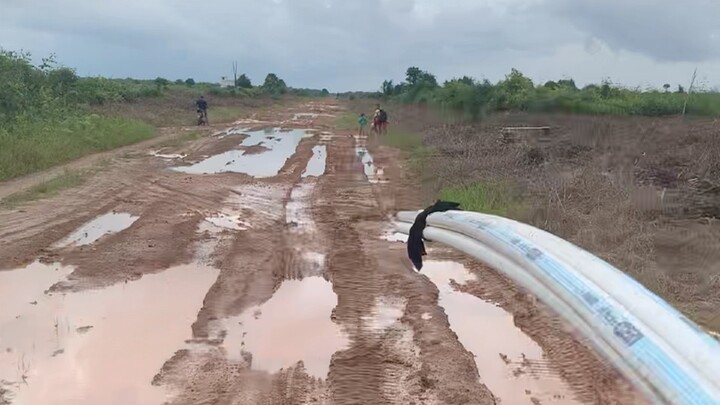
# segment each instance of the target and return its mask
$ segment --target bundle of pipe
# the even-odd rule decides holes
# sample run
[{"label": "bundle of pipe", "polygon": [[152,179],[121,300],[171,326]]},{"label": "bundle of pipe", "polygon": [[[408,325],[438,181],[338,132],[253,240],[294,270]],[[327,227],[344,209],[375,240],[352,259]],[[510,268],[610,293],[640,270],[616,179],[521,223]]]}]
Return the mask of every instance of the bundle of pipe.
[{"label": "bundle of pipe", "polygon": [[[428,239],[449,245],[485,263],[506,276],[535,296],[571,325],[576,333],[586,338],[597,352],[608,360],[651,400],[657,403],[684,404],[720,404],[720,343],[662,299],[622,272],[604,261],[563,239],[534,227],[501,217],[466,211],[450,211],[428,215],[424,236]],[[404,211],[397,215],[396,229],[403,233],[408,233],[418,211]]]}]

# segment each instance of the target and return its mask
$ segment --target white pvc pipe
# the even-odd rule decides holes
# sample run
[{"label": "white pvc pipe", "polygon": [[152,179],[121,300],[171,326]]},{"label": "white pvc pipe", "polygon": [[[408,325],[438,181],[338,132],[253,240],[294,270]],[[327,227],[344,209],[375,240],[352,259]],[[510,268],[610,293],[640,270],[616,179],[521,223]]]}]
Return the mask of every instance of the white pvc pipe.
[{"label": "white pvc pipe", "polygon": [[[476,213],[451,211],[429,215],[425,236],[447,243],[489,264],[535,294],[587,337],[599,352],[610,360],[634,383],[652,398],[654,391],[666,402],[682,404],[709,404],[720,403],[720,373],[714,360],[720,361],[720,344],[659,298],[623,273],[594,256],[571,244],[544,231],[503,218]],[[513,271],[493,266],[490,260],[499,254],[516,265]],[[418,212],[402,212],[397,215],[400,221],[413,222]],[[532,287],[533,282],[518,276],[519,272],[533,274],[535,284],[541,284],[544,291]],[[442,241],[435,233],[436,228],[445,228],[451,235],[441,235]],[[407,232],[409,226],[402,225],[398,230]],[[470,246],[462,236],[475,244]],[[581,322],[588,327],[577,327]]]},{"label": "white pvc pipe", "polygon": [[[603,335],[598,335],[588,323],[566,302],[534,277],[533,273],[528,271],[522,266],[475,240],[463,235],[439,228],[427,227],[423,233],[427,238],[453,247],[481,261],[505,275],[517,285],[525,289],[544,303],[564,319],[574,332],[584,337],[601,356],[608,360],[640,391],[648,398],[657,402],[661,402],[649,381],[638,375],[617,351],[603,339]],[[408,234],[411,224],[402,222],[396,222],[395,227],[399,232]]]}]

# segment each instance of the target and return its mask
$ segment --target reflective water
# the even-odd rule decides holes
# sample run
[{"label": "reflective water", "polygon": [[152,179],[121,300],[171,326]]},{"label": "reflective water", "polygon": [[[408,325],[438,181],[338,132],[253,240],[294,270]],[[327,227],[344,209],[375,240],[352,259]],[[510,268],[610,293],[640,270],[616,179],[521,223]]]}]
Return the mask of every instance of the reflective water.
[{"label": "reflective water", "polygon": [[201,174],[230,172],[243,173],[256,177],[271,177],[276,176],[286,162],[295,152],[301,140],[308,135],[305,130],[297,129],[285,131],[276,128],[259,131],[245,132],[248,136],[241,142],[240,147],[249,148],[255,146],[261,146],[269,150],[259,153],[248,153],[244,150],[233,150],[212,156],[194,165],[173,168],[173,170],[186,173]]},{"label": "reflective water", "polygon": [[336,351],[346,349],[348,342],[345,333],[330,319],[333,308],[337,305],[337,298],[330,283],[321,277],[308,277],[302,280],[285,280],[272,297],[262,305],[249,308],[239,316],[222,320],[222,328],[227,331],[223,345],[230,358],[243,359],[243,353],[249,352],[252,356],[251,367],[254,369],[275,372],[293,365],[302,360],[308,373],[319,378],[326,378],[331,357]]},{"label": "reflective water", "polygon": [[308,162],[307,166],[302,175],[302,177],[314,176],[317,177],[322,176],[325,172],[326,167],[327,149],[326,145],[319,145],[314,147],[313,148],[313,154],[311,158]]},{"label": "reflective water", "polygon": [[356,147],[356,155],[360,160],[362,164],[364,173],[366,177],[370,183],[383,183],[387,182],[384,176],[384,169],[376,167],[373,160],[372,156],[368,150],[364,147]]},{"label": "reflective water", "polygon": [[309,212],[310,201],[315,184],[311,182],[297,184],[291,191],[290,199],[286,205],[286,222],[294,231],[307,233],[315,231],[315,225],[310,210]]},{"label": "reflective water", "polygon": [[91,244],[107,234],[116,233],[128,228],[140,217],[125,213],[116,213],[112,212],[98,217],[83,225],[65,239],[58,243],[57,246],[64,247],[72,245],[81,246]]},{"label": "reflective water", "polygon": [[23,269],[0,273],[0,380],[8,381],[14,404],[89,405],[163,404],[168,395],[163,389],[150,385],[154,376],[191,334],[190,326],[196,318],[206,293],[219,273],[214,269],[195,266],[180,266],[130,282],[102,289],[63,294],[43,294],[44,290],[70,273],[72,269],[35,263]]},{"label": "reflective water", "polygon": [[482,382],[505,404],[522,404],[535,405],[534,398],[544,404],[580,404],[573,397],[571,390],[563,380],[546,366],[545,372],[541,374],[534,373],[527,366],[528,361],[532,362],[543,363],[543,350],[531,339],[515,326],[512,315],[496,305],[482,300],[472,295],[457,291],[451,284],[451,279],[461,285],[476,278],[462,264],[451,262],[427,261],[421,271],[437,286],[440,293],[439,303],[445,310],[452,330],[457,334],[459,340],[467,350],[474,354],[477,368]]}]

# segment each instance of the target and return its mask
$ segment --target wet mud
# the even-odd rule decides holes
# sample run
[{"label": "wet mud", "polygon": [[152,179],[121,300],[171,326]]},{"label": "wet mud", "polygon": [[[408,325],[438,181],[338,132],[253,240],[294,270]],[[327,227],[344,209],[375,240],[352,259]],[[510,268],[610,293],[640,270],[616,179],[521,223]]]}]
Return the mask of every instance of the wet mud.
[{"label": "wet mud", "polygon": [[204,137],[174,147],[150,148],[130,157],[120,155],[90,181],[55,198],[0,212],[0,355],[0,403],[25,404],[424,404],[610,404],[639,403],[629,387],[541,305],[527,298],[490,269],[429,243],[431,258],[422,273],[414,272],[406,258],[405,237],[393,231],[388,220],[395,211],[418,208],[417,186],[403,168],[401,155],[374,140],[336,128],[335,117],[345,113],[345,107],[329,99],[249,111],[229,127],[213,127]]}]

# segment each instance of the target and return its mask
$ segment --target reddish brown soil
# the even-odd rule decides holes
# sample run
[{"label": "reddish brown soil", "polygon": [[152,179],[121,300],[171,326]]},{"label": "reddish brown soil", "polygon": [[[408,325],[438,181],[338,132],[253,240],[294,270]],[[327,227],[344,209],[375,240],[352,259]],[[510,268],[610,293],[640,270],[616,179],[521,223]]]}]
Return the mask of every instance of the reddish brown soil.
[{"label": "reddish brown soil", "polygon": [[[192,175],[166,170],[177,163],[149,156],[148,146],[136,145],[135,154],[111,154],[109,167],[78,188],[65,191],[54,198],[0,211],[0,270],[17,269],[39,258],[76,267],[69,280],[54,286],[55,290],[75,291],[125,282],[184,263],[200,262],[220,269],[219,276],[206,295],[195,322],[187,327],[189,342],[166,361],[151,383],[173,392],[172,404],[498,404],[496,398],[482,382],[472,354],[459,342],[438,299],[438,289],[425,275],[412,271],[405,257],[404,245],[379,239],[388,224],[388,217],[399,209],[418,208],[419,195],[414,180],[408,176],[399,152],[371,141],[368,146],[378,165],[384,167],[388,183],[370,184],[358,168],[351,132],[336,130],[333,117],[321,116],[311,122],[312,128],[336,135],[327,143],[327,170],[315,183],[307,209],[316,226],[311,235],[296,232],[295,224],[286,224],[286,208],[292,197],[292,189],[303,181],[301,175],[320,136],[305,138],[275,178],[258,179],[242,174]],[[348,346],[333,353],[326,379],[311,377],[301,361],[272,374],[252,368],[251,352],[243,361],[230,359],[222,346],[225,334],[217,329],[217,322],[270,299],[284,280],[296,280],[316,274],[331,282],[338,301],[330,318],[347,333]],[[542,306],[525,296],[494,271],[446,251],[453,260],[465,261],[481,281],[464,286],[466,292],[497,303],[515,316],[515,324],[544,348],[550,366],[576,390],[575,395],[581,403],[606,404],[638,403],[631,389]],[[53,248],[54,244],[94,217],[113,210],[141,216],[130,228],[83,247]],[[242,209],[240,216],[252,225],[251,229],[213,233],[197,231],[207,216],[226,206],[229,200],[248,201],[256,191],[261,201]],[[207,133],[202,138],[166,147],[168,153],[187,153],[186,162],[236,147],[241,138],[233,136],[220,139]],[[252,119],[280,123],[298,112],[342,114],[342,106],[325,100],[308,105],[299,104],[252,112]],[[365,320],[380,297],[394,297],[406,303],[400,320],[389,330],[367,329]],[[320,271],[304,265],[299,249],[311,249],[326,255]]]}]

